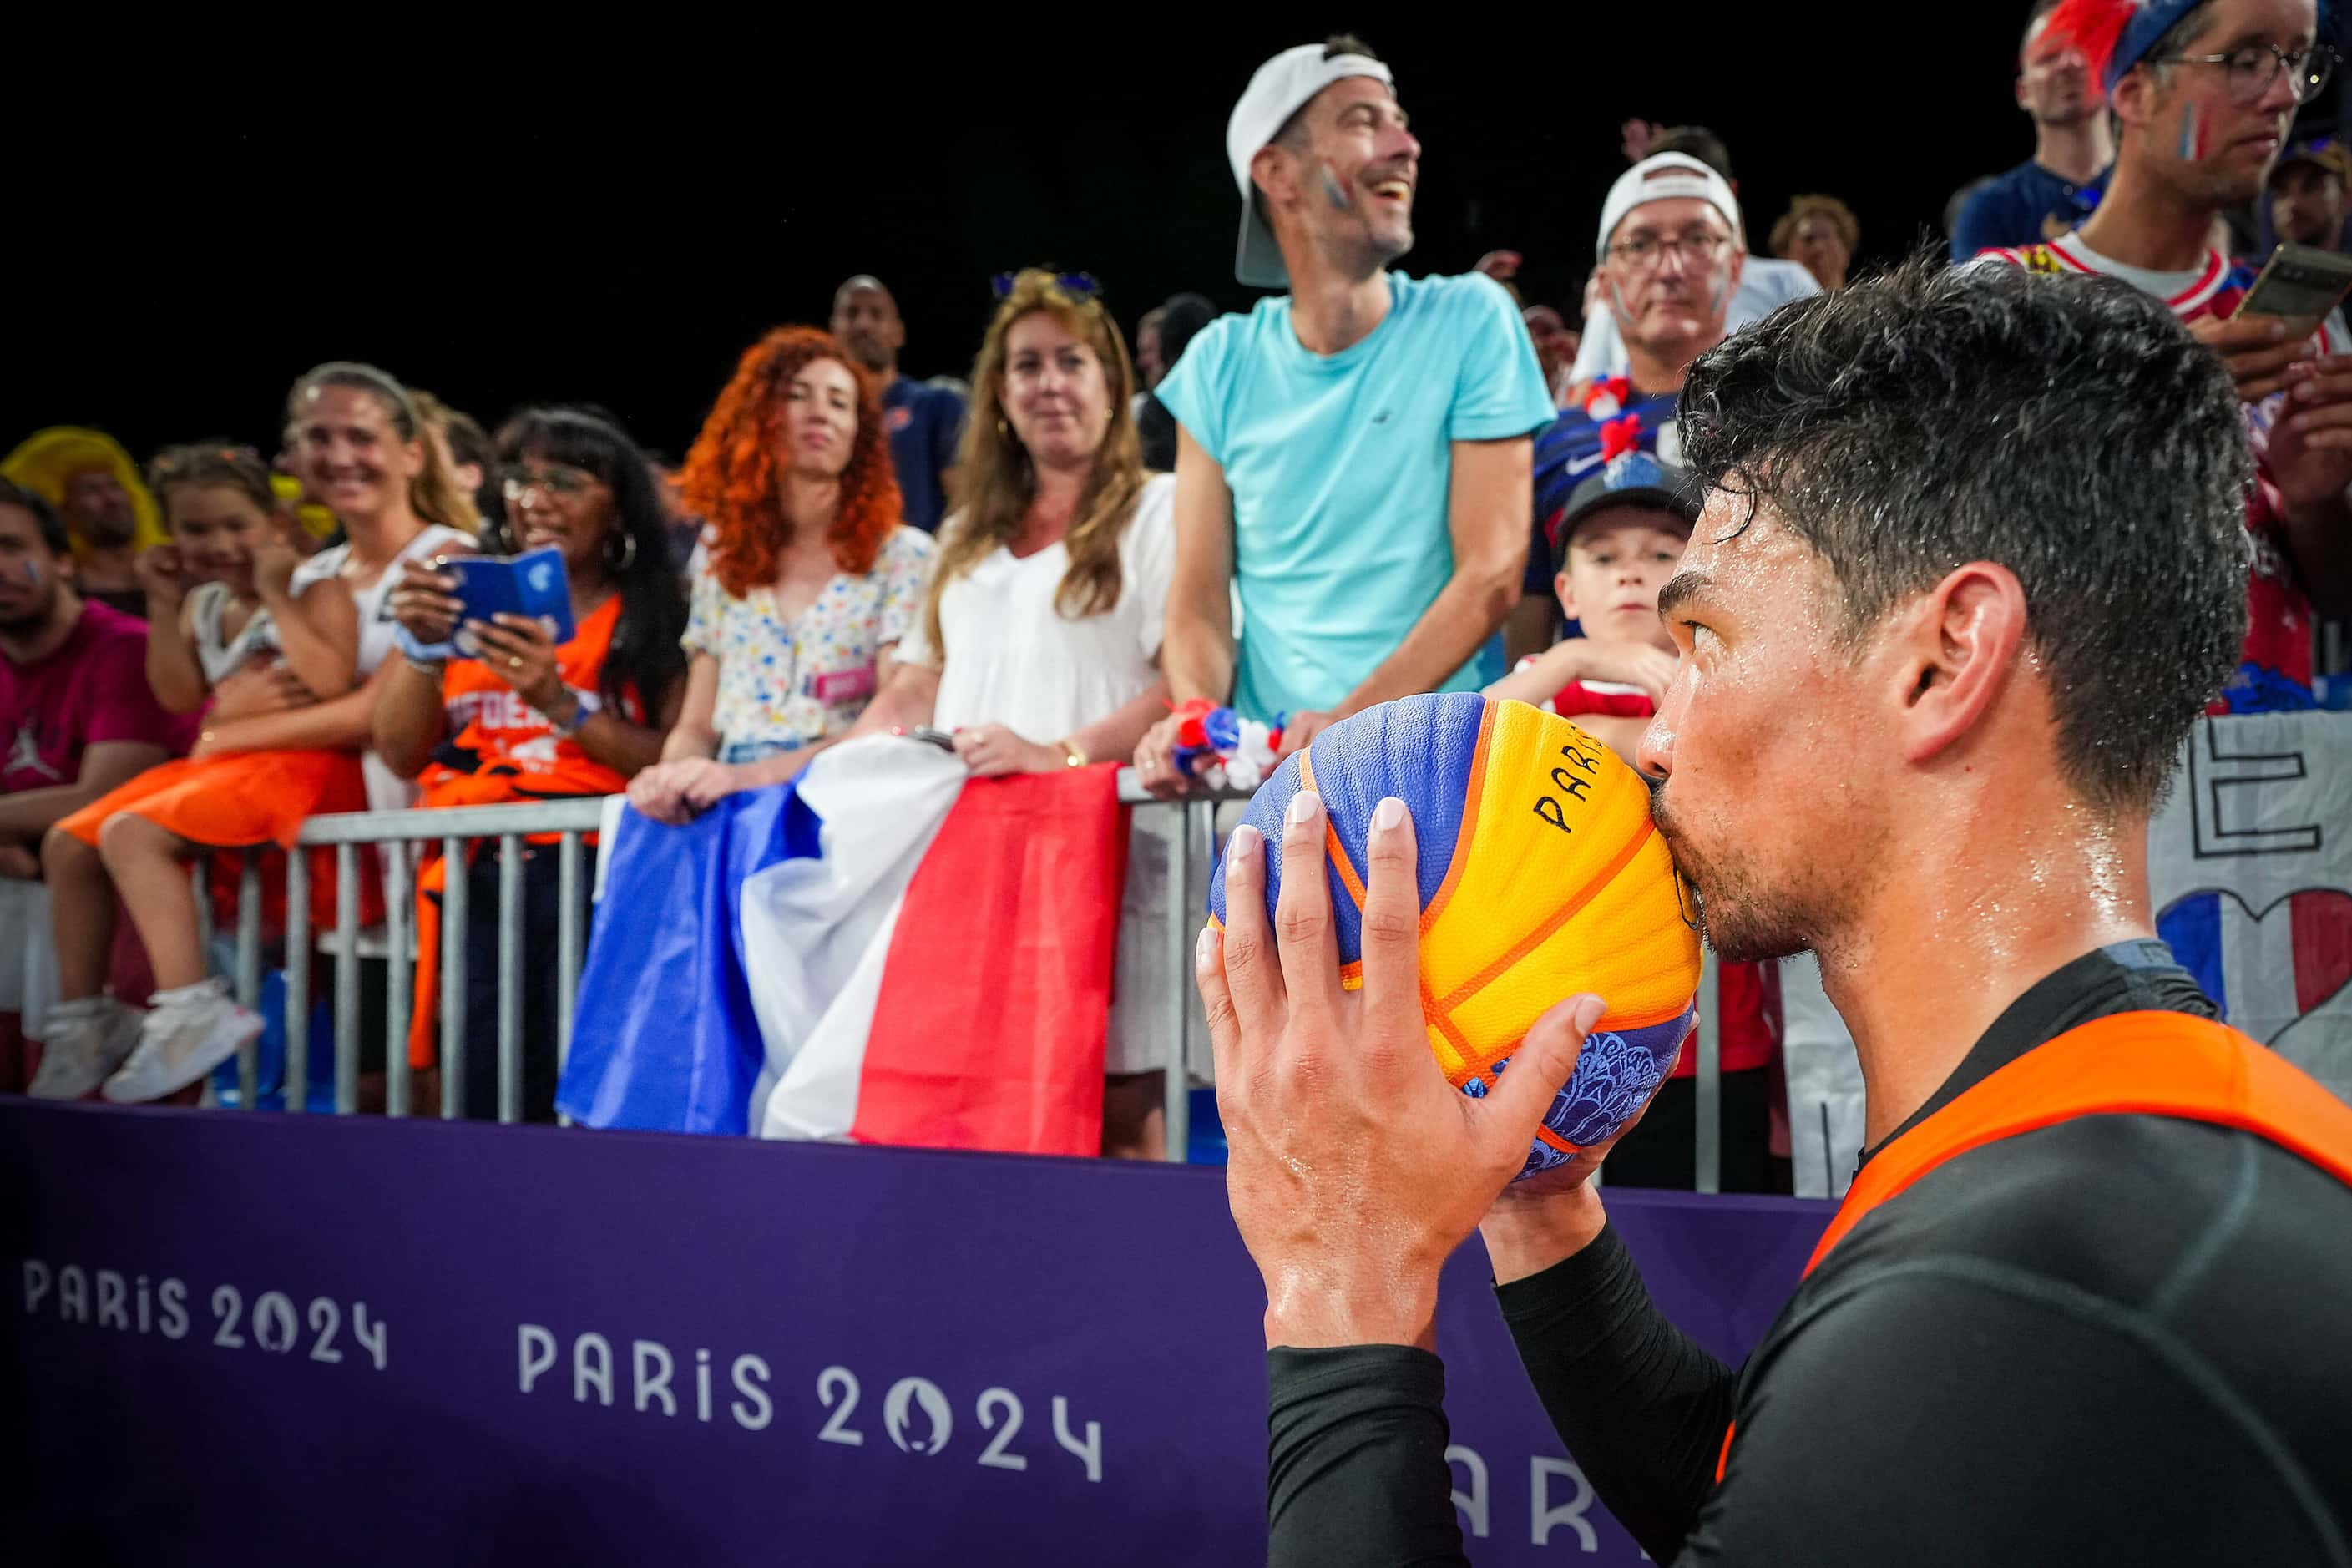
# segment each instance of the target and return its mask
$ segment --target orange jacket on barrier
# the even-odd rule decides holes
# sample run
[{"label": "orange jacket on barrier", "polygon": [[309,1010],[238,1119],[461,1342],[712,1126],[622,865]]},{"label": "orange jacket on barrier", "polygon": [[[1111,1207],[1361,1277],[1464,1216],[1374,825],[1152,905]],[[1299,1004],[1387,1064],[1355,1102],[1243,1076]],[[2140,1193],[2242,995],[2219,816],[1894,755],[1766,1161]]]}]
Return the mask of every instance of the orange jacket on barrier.
[{"label": "orange jacket on barrier", "polygon": [[[443,705],[458,727],[447,746],[474,754],[478,763],[470,772],[434,763],[420,775],[423,808],[438,808],[615,794],[626,788],[624,775],[590,757],[575,740],[556,736],[547,720],[478,661],[453,661],[444,671]],[[439,895],[446,885],[446,863],[437,856],[426,863],[419,875],[416,902],[418,952],[408,1047],[412,1068],[430,1068],[437,1059],[439,936]],[[576,693],[596,692],[620,616],[621,601],[616,594],[580,623],[572,639],[556,649],[558,674]],[[557,836],[538,835],[532,842],[552,842]]]},{"label": "orange jacket on barrier", "polygon": [[[1807,1264],[1808,1276],[1867,1215],[1953,1158],[2006,1138],[2090,1115],[2155,1115],[2210,1123],[2248,1131],[2273,1142],[2352,1185],[2352,1108],[2275,1053],[2225,1025],[2177,1013],[2140,1011],[2105,1016],[2071,1029],[2001,1068],[1883,1148],[1864,1164]],[[1715,1473],[1721,1484],[1738,1428],[1727,1429]]]}]

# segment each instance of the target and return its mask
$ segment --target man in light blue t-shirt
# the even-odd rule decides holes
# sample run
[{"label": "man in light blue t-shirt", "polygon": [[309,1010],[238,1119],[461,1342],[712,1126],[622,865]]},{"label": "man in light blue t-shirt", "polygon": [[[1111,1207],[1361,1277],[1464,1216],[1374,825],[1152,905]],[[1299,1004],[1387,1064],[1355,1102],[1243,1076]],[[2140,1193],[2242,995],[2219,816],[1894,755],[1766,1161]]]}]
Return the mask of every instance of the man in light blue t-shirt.
[{"label": "man in light blue t-shirt", "polygon": [[[1499,629],[1516,600],[1528,542],[1532,433],[1551,425],[1555,412],[1517,307],[1485,276],[1413,279],[1387,268],[1410,247],[1420,145],[1408,131],[1386,66],[1354,39],[1286,49],[1257,71],[1230,119],[1226,149],[1244,203],[1236,272],[1242,282],[1291,291],[1202,330],[1156,392],[1178,421],[1176,554],[1161,661],[1174,700],[1227,700],[1253,719],[1286,713],[1286,755],[1337,720],[1393,697],[1486,685],[1503,669]],[[1165,794],[1183,787],[1172,762],[1177,720],[1147,733],[1134,758],[1145,784]]]}]

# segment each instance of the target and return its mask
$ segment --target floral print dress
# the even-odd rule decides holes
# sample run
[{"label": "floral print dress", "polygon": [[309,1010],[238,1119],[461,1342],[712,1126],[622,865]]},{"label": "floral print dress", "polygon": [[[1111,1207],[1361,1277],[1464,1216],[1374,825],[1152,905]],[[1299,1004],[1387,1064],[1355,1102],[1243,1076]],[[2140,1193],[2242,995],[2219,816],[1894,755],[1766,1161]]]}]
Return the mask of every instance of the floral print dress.
[{"label": "floral print dress", "polygon": [[918,627],[934,548],[931,537],[902,525],[886,540],[870,572],[857,575],[837,573],[807,607],[788,620],[779,614],[773,587],[762,584],[742,598],[730,595],[707,569],[694,581],[688,626],[681,642],[688,655],[706,654],[717,659],[720,672],[712,723],[719,737],[719,761],[751,762],[837,736],[853,724],[877,690],[878,655]]}]

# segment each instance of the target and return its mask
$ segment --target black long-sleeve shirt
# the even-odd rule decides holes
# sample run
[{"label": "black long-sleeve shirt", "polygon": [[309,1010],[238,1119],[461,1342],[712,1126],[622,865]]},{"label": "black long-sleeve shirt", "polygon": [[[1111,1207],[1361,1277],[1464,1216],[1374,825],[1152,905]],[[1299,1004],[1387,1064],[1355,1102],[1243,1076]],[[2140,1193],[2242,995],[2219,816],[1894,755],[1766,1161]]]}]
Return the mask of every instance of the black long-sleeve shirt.
[{"label": "black long-sleeve shirt", "polygon": [[[1729,1372],[1665,1321],[1612,1229],[1551,1269],[1498,1289],[1498,1299],[1533,1384],[1563,1440],[1603,1502],[1657,1562],[1693,1564],[2352,1563],[2352,1188],[2263,1138],[2216,1125],[2134,1114],[2076,1118],[1952,1158],[1880,1208],[1808,1276],[1740,1371]],[[1270,1564],[1465,1563],[1450,1496],[1441,1363],[1411,1346],[1271,1351]],[[2086,955],[2043,980],[2006,1010],[1902,1133],[2010,1061],[2091,1018],[2148,1008],[2211,1015],[2210,1004],[2157,943],[2130,943]],[[1739,1430],[1723,1485],[1712,1479],[1733,1415]]]}]

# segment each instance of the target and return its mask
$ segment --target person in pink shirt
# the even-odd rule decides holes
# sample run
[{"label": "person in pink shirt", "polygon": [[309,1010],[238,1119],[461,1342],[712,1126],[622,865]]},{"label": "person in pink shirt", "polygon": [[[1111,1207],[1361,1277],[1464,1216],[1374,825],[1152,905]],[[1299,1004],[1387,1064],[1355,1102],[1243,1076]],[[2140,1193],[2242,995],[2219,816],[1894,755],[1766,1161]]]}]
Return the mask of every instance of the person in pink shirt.
[{"label": "person in pink shirt", "polygon": [[40,495],[12,483],[0,483],[0,1088],[20,1088],[26,1079],[18,1019],[38,1015],[56,994],[47,895],[40,879],[39,843],[51,824],[184,748],[188,725],[167,713],[153,697],[145,677],[146,626],[141,619],[81,597],[75,587],[67,529],[58,511]]}]

